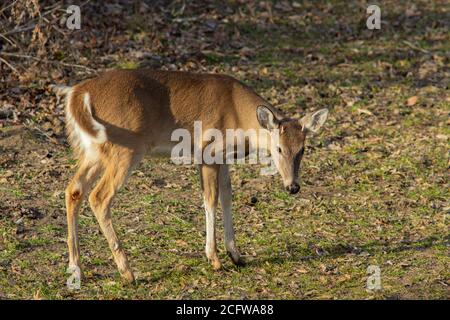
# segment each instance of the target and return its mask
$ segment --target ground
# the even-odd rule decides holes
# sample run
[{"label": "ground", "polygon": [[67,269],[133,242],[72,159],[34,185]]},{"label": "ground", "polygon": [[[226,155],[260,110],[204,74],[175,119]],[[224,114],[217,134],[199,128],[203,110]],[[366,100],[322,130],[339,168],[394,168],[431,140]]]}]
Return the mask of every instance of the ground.
[{"label": "ground", "polygon": [[[449,235],[449,123],[450,100],[449,87],[449,6],[447,1],[382,1],[382,30],[366,30],[366,2],[308,1],[249,4],[245,1],[203,2],[203,6],[183,8],[181,1],[173,1],[166,10],[152,12],[161,19],[146,23],[138,16],[123,18],[123,29],[95,42],[113,42],[106,51],[84,41],[77,61],[56,54],[44,70],[38,63],[33,80],[14,78],[1,91],[4,107],[10,107],[15,117],[0,120],[0,299],[448,299],[450,282]],[[248,263],[245,267],[235,267],[220,246],[223,269],[214,272],[204,257],[205,222],[196,167],[174,165],[167,159],[145,159],[116,198],[113,209],[115,227],[131,261],[138,282],[130,285],[122,283],[105,240],[89,207],[85,203],[80,218],[80,237],[84,278],[79,291],[71,291],[66,288],[67,253],[64,190],[75,169],[76,162],[64,137],[62,107],[46,88],[48,84],[74,82],[93,75],[94,69],[139,67],[143,61],[159,68],[227,73],[250,85],[266,99],[292,116],[325,107],[330,109],[329,119],[319,134],[309,137],[301,171],[301,193],[292,196],[283,191],[280,176],[260,176],[258,166],[244,165],[233,166],[234,214],[237,242]],[[380,267],[381,290],[367,290],[369,266]],[[223,240],[221,220],[219,215],[219,244]],[[20,58],[9,60],[21,71]],[[86,19],[90,31],[100,27]],[[169,32],[158,33],[163,24]],[[85,32],[76,39],[92,35]],[[122,13],[112,12],[118,20]]]}]

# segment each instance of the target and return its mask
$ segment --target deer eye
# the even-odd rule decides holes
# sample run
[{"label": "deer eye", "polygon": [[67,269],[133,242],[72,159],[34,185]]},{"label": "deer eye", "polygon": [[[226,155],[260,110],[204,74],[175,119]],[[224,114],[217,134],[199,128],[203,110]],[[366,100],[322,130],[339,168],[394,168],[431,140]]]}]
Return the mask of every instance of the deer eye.
[{"label": "deer eye", "polygon": [[280,154],[282,153],[282,151],[280,147],[277,148],[277,149]]}]

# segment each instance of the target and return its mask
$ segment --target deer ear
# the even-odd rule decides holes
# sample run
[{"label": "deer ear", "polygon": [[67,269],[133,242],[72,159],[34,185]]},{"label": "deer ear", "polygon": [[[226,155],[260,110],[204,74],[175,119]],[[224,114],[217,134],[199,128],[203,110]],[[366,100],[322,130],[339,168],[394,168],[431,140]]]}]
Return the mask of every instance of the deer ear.
[{"label": "deer ear", "polygon": [[328,109],[324,108],[317,111],[313,113],[309,113],[299,120],[299,122],[302,126],[302,129],[308,131],[315,133],[320,129],[325,122],[327,118],[328,114]]},{"label": "deer ear", "polygon": [[256,113],[259,124],[264,128],[268,130],[270,130],[275,129],[279,127],[279,121],[275,116],[273,112],[266,106],[261,105],[257,107]]}]

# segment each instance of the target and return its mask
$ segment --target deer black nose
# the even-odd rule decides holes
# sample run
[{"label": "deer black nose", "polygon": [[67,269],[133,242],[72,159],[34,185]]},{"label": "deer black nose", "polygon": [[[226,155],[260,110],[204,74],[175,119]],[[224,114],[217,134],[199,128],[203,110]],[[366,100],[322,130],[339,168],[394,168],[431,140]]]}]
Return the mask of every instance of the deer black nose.
[{"label": "deer black nose", "polygon": [[299,184],[295,183],[292,184],[286,187],[286,190],[289,191],[290,194],[295,194],[299,192],[300,188]]}]

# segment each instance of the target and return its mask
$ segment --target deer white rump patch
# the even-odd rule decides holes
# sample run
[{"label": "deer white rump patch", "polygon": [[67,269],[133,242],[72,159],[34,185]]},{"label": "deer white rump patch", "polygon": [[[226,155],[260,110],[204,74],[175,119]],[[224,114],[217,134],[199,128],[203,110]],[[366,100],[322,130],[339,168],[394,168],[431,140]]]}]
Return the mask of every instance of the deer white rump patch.
[{"label": "deer white rump patch", "polygon": [[100,123],[93,118],[91,106],[89,93],[85,93],[83,97],[83,105],[78,112],[84,112],[89,116],[92,127],[97,134],[94,136],[88,133],[81,128],[74,118],[70,107],[72,102],[72,90],[67,95],[66,117],[68,124],[71,128],[73,138],[75,143],[77,143],[87,157],[88,158],[93,159],[97,158],[97,145],[103,143],[107,141],[106,128]]},{"label": "deer white rump patch", "polygon": [[106,142],[107,140],[106,132],[106,128],[101,124],[93,118],[92,113],[90,101],[90,97],[89,93],[85,93],[84,96],[84,108],[87,113],[89,113],[90,118],[92,126],[97,133],[97,136],[93,136],[89,135],[94,143],[100,144]]}]

